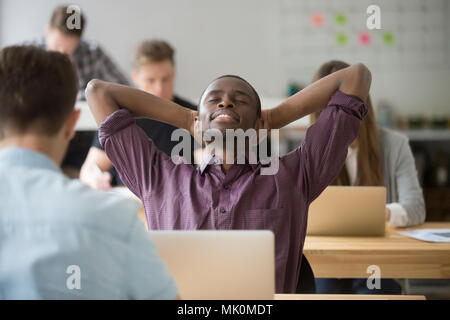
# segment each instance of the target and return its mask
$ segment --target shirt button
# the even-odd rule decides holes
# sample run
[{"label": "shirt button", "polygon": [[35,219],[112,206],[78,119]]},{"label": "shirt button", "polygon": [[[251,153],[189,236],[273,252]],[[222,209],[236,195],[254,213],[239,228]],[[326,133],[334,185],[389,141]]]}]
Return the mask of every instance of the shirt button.
[{"label": "shirt button", "polygon": [[224,207],[223,206],[220,210],[220,213],[225,213],[226,211]]}]

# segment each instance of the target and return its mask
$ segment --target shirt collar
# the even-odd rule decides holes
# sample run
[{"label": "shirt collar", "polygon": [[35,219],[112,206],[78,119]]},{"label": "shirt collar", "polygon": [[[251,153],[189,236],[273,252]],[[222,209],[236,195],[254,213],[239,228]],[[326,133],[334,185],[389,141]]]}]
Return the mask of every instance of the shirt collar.
[{"label": "shirt collar", "polygon": [[5,163],[11,166],[20,166],[32,168],[36,168],[45,169],[53,171],[61,172],[61,170],[49,157],[44,154],[39,152],[33,151],[29,149],[17,147],[7,147],[0,150],[0,163]]},{"label": "shirt collar", "polygon": [[[209,165],[219,164],[220,160],[214,155],[216,154],[205,154],[203,157],[201,166],[200,167],[200,173],[202,174]],[[249,154],[250,153],[246,152],[245,157],[246,163],[241,165],[247,165],[251,167],[253,171],[257,169],[260,165],[260,163],[253,164],[249,164]],[[236,164],[234,165],[238,165],[240,164]]]}]

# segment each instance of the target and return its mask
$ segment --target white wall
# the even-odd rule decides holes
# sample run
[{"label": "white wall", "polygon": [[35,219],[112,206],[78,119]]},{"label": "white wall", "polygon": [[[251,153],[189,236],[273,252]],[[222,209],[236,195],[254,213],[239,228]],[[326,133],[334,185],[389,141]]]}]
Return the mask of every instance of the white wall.
[{"label": "white wall", "polygon": [[[126,1],[110,0],[99,0],[93,1],[81,0],[70,2],[80,6],[88,19],[86,37],[98,40],[126,74],[129,74],[131,67],[130,61],[133,49],[143,39],[157,37],[166,39],[176,47],[178,68],[177,90],[179,94],[196,101],[208,82],[217,76],[227,73],[235,73],[247,78],[264,97],[278,97],[283,96],[287,85],[288,75],[282,67],[280,49],[280,25],[279,2],[270,0],[130,0]],[[372,96],[376,99],[385,98],[397,107],[401,113],[428,114],[450,112],[450,69],[448,63],[445,68],[424,69],[380,70],[369,61],[362,61],[369,65],[373,74]],[[0,0],[0,47],[42,36],[44,27],[54,6],[68,2],[53,0]],[[312,72],[298,75],[298,79],[306,83],[311,79]],[[450,17],[449,5],[447,6],[448,16]]]}]

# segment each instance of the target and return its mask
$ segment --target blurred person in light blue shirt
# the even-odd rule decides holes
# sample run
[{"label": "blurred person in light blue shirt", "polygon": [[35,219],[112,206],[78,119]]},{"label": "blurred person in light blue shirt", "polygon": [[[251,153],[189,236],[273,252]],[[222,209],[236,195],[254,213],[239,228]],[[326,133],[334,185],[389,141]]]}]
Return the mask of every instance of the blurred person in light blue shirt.
[{"label": "blurred person in light blue shirt", "polygon": [[0,299],[173,299],[177,297],[178,289],[166,266],[157,255],[156,248],[138,217],[139,203],[134,200],[90,189],[79,181],[67,178],[59,168],[70,140],[73,136],[80,111],[74,109],[78,85],[77,75],[68,57],[56,52],[49,52],[30,46],[7,47],[0,51],[0,181],[0,286]]}]

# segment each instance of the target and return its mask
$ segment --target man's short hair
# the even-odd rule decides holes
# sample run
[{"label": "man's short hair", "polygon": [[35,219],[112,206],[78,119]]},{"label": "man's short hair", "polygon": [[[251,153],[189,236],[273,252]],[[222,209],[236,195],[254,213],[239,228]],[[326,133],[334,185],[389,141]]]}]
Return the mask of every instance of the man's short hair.
[{"label": "man's short hair", "polygon": [[141,43],[137,48],[134,55],[133,62],[133,66],[137,69],[143,65],[150,63],[157,63],[162,62],[168,60],[174,65],[175,65],[174,55],[175,51],[172,46],[168,43],[162,40],[146,40]]},{"label": "man's short hair", "polygon": [[[239,76],[231,74],[226,74],[228,75],[223,75],[215,79],[210,83],[212,83],[220,79],[227,78],[233,78],[238,79],[242,81],[248,85],[252,91],[255,97],[256,103],[257,118],[261,117],[262,112],[261,101],[259,95],[252,85],[246,80],[243,78]],[[198,104],[199,106],[201,105],[201,101],[207,89],[207,87],[203,92],[200,97],[200,100]]]},{"label": "man's short hair", "polygon": [[256,102],[257,114],[258,118],[260,117],[262,112],[261,109],[261,101],[259,95],[252,85],[246,80],[245,79],[241,77],[236,75],[228,74],[229,75],[224,75],[217,78],[214,81],[224,78],[233,78],[238,79],[242,81],[248,85],[252,91],[255,97]]},{"label": "man's short hair", "polygon": [[68,20],[74,13],[69,10],[69,13],[67,12],[69,7],[70,6],[65,5],[59,6],[55,8],[51,16],[49,24],[50,28],[59,30],[61,32],[66,35],[70,35],[74,36],[81,37],[85,28],[86,20],[83,14],[82,15],[80,11],[80,28],[69,29],[67,24]]},{"label": "man's short hair", "polygon": [[62,127],[64,122],[73,110],[78,90],[78,79],[76,71],[69,58],[64,54],[49,51],[33,46],[12,46],[0,50],[0,129],[0,139],[7,131],[17,134],[29,132],[50,136],[55,135]]}]

